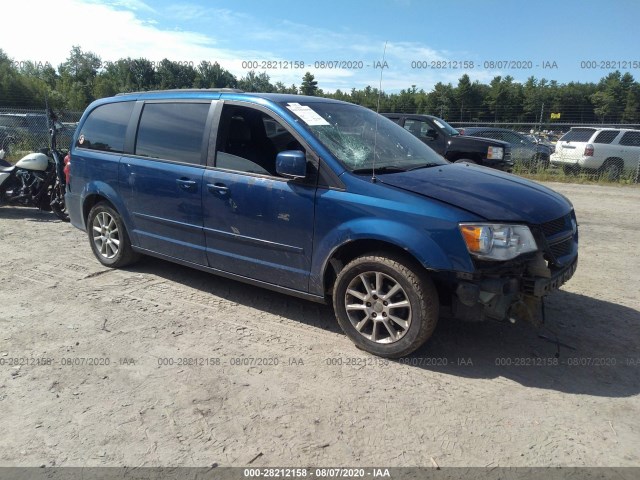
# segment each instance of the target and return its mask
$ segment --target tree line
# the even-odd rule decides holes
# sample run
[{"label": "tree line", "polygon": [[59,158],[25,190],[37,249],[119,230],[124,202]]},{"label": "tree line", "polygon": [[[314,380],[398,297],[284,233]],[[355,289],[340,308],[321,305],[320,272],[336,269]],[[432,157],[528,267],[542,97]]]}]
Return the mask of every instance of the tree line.
[{"label": "tree line", "polygon": [[470,122],[542,123],[549,125],[555,121],[565,123],[640,123],[640,85],[630,73],[611,72],[598,82],[572,82],[561,84],[556,81],[530,77],[523,83],[517,82],[510,76],[496,76],[488,83],[472,82],[467,74],[463,74],[455,85],[439,82],[428,92],[414,85],[395,93],[380,92],[377,88],[369,86],[362,89],[353,88],[349,91],[324,92],[311,72],[304,73],[299,86],[274,82],[266,72],[249,71],[245,76],[238,78],[216,62],[204,62],[194,65],[189,62],[176,62],[165,59],[156,64],[144,58],[125,58],[104,64],[99,56],[92,52],[85,52],[78,46],[74,46],[66,60],[56,68],[48,64],[42,65],[31,62],[15,62],[0,49],[0,107],[42,108],[46,99],[53,108],[81,111],[93,100],[123,92],[176,88],[236,88],[252,92],[272,92],[324,96],[358,104],[374,109],[380,104],[380,111],[433,114],[452,122]]}]

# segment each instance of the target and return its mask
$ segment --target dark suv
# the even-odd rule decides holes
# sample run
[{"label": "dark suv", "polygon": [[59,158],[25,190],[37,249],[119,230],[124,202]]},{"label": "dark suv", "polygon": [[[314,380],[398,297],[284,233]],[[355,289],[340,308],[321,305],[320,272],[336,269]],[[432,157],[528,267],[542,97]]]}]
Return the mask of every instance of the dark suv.
[{"label": "dark suv", "polygon": [[126,94],[93,102],[84,112],[72,144],[66,201],[72,224],[86,231],[93,254],[105,267],[123,267],[146,254],[310,300],[332,302],[339,325],[360,348],[381,356],[396,357],[411,353],[432,335],[442,307],[455,317],[470,320],[540,319],[543,297],[571,278],[578,261],[578,233],[572,205],[565,197],[541,185],[501,172],[471,164],[451,164],[397,124],[363,107],[326,98],[220,90],[185,90]]},{"label": "dark suv", "polygon": [[510,146],[507,142],[463,136],[454,128],[438,117],[427,115],[384,113],[383,115],[397,123],[418,138],[435,151],[451,162],[463,162],[477,164],[509,172],[513,169]]},{"label": "dark suv", "polygon": [[551,151],[551,147],[543,143],[533,141],[526,135],[508,129],[488,127],[464,127],[462,130],[464,135],[487,138],[503,141],[509,143],[511,147],[512,157],[514,163],[519,163],[525,167],[534,169],[541,168],[546,168],[549,166]]}]

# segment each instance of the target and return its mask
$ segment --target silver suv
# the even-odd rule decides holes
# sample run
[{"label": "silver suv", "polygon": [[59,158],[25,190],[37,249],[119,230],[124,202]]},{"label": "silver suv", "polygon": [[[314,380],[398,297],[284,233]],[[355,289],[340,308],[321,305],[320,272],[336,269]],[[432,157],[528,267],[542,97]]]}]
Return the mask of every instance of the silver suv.
[{"label": "silver suv", "polygon": [[582,169],[599,172],[605,175],[610,179],[617,180],[624,170],[636,171],[640,160],[640,130],[585,127],[574,127],[557,141],[556,150],[551,156],[551,164],[562,167],[566,173],[573,173]]}]

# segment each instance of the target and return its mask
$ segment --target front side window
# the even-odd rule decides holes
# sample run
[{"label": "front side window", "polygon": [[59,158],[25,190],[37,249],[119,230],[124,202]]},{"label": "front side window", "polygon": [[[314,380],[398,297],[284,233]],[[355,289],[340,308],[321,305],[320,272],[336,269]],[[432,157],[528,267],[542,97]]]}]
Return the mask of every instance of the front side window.
[{"label": "front side window", "polygon": [[417,137],[422,138],[426,136],[426,131],[433,128],[427,124],[427,122],[411,119],[407,119],[405,122],[404,128],[411,133]]},{"label": "front side window", "polygon": [[135,154],[141,156],[168,160],[198,165],[201,161],[202,144],[206,121],[210,106],[210,103],[149,103],[144,106],[138,129]]},{"label": "front side window", "polygon": [[219,168],[248,173],[274,176],[278,176],[276,169],[276,157],[279,152],[290,150],[299,150],[305,152],[304,148],[288,130],[275,118],[262,111],[249,107],[230,105],[225,105],[222,111],[218,133],[215,166]]},{"label": "front side window", "polygon": [[76,141],[76,147],[81,148],[116,153],[122,153],[124,145],[126,131],[131,115],[134,106],[134,102],[120,102],[106,104],[99,106],[92,111],[84,123]]}]

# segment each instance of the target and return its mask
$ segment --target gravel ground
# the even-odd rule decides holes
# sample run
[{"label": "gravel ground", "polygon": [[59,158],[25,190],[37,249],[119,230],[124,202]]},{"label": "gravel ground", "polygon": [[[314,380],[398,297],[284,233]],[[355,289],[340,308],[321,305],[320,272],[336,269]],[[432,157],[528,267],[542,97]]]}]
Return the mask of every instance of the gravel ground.
[{"label": "gravel ground", "polygon": [[[549,184],[574,201],[581,229],[580,264],[574,279],[547,300],[547,330],[541,332],[526,324],[466,324],[442,318],[432,339],[421,350],[401,362],[378,359],[356,349],[340,331],[329,308],[149,258],[126,270],[105,270],[92,255],[85,234],[45,212],[9,207],[0,209],[0,466],[247,466],[431,466],[560,466],[639,466],[640,422],[640,264],[638,248],[640,189],[581,185]],[[557,345],[539,336],[553,337],[556,332],[562,345],[557,359]]]}]

